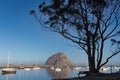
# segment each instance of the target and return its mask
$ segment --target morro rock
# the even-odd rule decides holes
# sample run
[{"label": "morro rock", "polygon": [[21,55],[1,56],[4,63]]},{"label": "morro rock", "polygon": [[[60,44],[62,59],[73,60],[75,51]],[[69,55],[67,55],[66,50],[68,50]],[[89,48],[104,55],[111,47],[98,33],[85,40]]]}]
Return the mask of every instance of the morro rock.
[{"label": "morro rock", "polygon": [[46,60],[46,65],[57,66],[73,66],[73,65],[67,56],[63,53],[59,52],[60,53],[57,53],[48,58],[47,62]]}]

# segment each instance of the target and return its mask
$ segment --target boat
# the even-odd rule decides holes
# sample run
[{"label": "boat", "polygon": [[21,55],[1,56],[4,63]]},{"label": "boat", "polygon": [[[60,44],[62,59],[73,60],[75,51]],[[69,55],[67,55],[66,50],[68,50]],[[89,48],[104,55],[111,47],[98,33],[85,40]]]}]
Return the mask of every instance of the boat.
[{"label": "boat", "polygon": [[25,67],[24,70],[26,71],[30,71],[30,68],[29,67]]},{"label": "boat", "polygon": [[61,68],[57,67],[55,69],[56,72],[61,72],[63,70]]},{"label": "boat", "polygon": [[54,67],[49,68],[53,70],[54,70]]},{"label": "boat", "polygon": [[15,74],[16,72],[15,68],[11,68],[7,67],[8,68],[3,68],[2,70],[2,74]]},{"label": "boat", "polygon": [[8,56],[8,60],[7,67],[3,68],[2,70],[2,74],[13,74],[11,73],[15,74],[16,73],[16,69],[12,67],[9,66],[9,59],[10,55],[10,51],[9,49]]},{"label": "boat", "polygon": [[39,67],[33,67],[33,70],[39,70],[41,68]]},{"label": "boat", "polygon": [[73,68],[77,70],[80,69],[82,68],[80,66],[77,66]]},{"label": "boat", "polygon": [[101,67],[102,72],[103,71],[106,71],[110,69],[110,67],[103,67],[105,66]]},{"label": "boat", "polygon": [[32,66],[34,67],[31,69],[35,70],[39,70],[40,69],[40,65],[36,64]]},{"label": "boat", "polygon": [[119,70],[120,70],[120,67],[116,66],[115,65],[114,69]]}]

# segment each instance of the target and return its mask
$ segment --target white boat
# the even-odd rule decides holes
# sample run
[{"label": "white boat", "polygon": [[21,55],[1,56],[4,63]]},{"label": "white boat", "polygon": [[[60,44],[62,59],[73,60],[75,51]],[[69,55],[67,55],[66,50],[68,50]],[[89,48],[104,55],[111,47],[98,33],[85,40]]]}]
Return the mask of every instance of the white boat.
[{"label": "white boat", "polygon": [[115,66],[114,69],[119,70],[120,70],[120,67]]},{"label": "white boat", "polygon": [[5,74],[11,74],[9,73],[13,74],[11,73],[16,73],[16,69],[9,66],[9,59],[10,55],[10,51],[9,49],[8,56],[8,60],[7,67],[2,69],[2,73]]},{"label": "white boat", "polygon": [[61,72],[63,70],[61,68],[57,67],[55,69],[56,72]]},{"label": "white boat", "polygon": [[110,67],[101,67],[101,68],[102,71],[106,71],[110,69]]},{"label": "white boat", "polygon": [[77,70],[80,69],[82,68],[80,66],[77,66],[73,68]]},{"label": "white boat", "polygon": [[54,67],[49,68],[53,70],[54,70]]},{"label": "white boat", "polygon": [[16,72],[15,68],[11,68],[7,67],[8,68],[3,68],[2,70],[2,74],[9,74],[16,73]]},{"label": "white boat", "polygon": [[39,67],[33,67],[33,70],[39,70],[41,68]]},{"label": "white boat", "polygon": [[26,68],[28,67],[24,68],[25,71],[29,71],[30,69],[31,68]]}]

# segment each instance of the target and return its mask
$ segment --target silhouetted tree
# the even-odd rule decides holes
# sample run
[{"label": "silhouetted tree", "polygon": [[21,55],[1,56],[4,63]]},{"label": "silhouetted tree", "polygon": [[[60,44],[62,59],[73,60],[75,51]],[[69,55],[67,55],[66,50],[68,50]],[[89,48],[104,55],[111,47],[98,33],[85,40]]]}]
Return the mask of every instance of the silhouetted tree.
[{"label": "silhouetted tree", "polygon": [[[120,36],[120,0],[50,0],[50,2],[44,2],[39,5],[40,16],[37,16],[37,13],[33,10],[31,10],[31,14],[35,16],[35,18],[39,21],[41,25],[47,29],[49,29],[60,34],[65,38],[77,44],[80,48],[84,50],[88,57],[88,62],[90,74],[97,73],[99,73],[99,69],[104,65],[114,56],[119,53],[120,53],[120,43],[119,39],[120,39],[118,36]],[[112,42],[111,41],[111,46],[112,54],[104,61],[103,62],[103,57],[105,53],[104,52],[104,47],[106,42],[111,40]],[[112,46],[113,46],[117,45],[116,49],[115,47],[112,50]]]}]

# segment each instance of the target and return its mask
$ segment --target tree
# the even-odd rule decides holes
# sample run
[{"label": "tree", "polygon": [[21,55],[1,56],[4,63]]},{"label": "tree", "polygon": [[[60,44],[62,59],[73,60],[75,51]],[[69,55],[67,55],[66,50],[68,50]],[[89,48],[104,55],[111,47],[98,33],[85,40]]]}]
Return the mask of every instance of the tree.
[{"label": "tree", "polygon": [[[41,25],[47,29],[51,30],[60,34],[65,38],[71,41],[84,50],[88,57],[88,62],[90,74],[97,73],[99,73],[100,68],[106,64],[111,58],[119,53],[120,53],[120,43],[119,39],[120,33],[120,0],[52,0],[49,2],[47,2],[47,4],[44,2],[39,5],[40,17],[39,17],[35,11],[36,10],[31,10],[31,14],[39,21]],[[107,53],[104,53],[104,47],[106,42],[111,40],[111,47],[112,53],[104,62],[103,59],[103,55]],[[116,49],[115,47],[112,50],[112,46],[113,46],[117,45]]]}]

